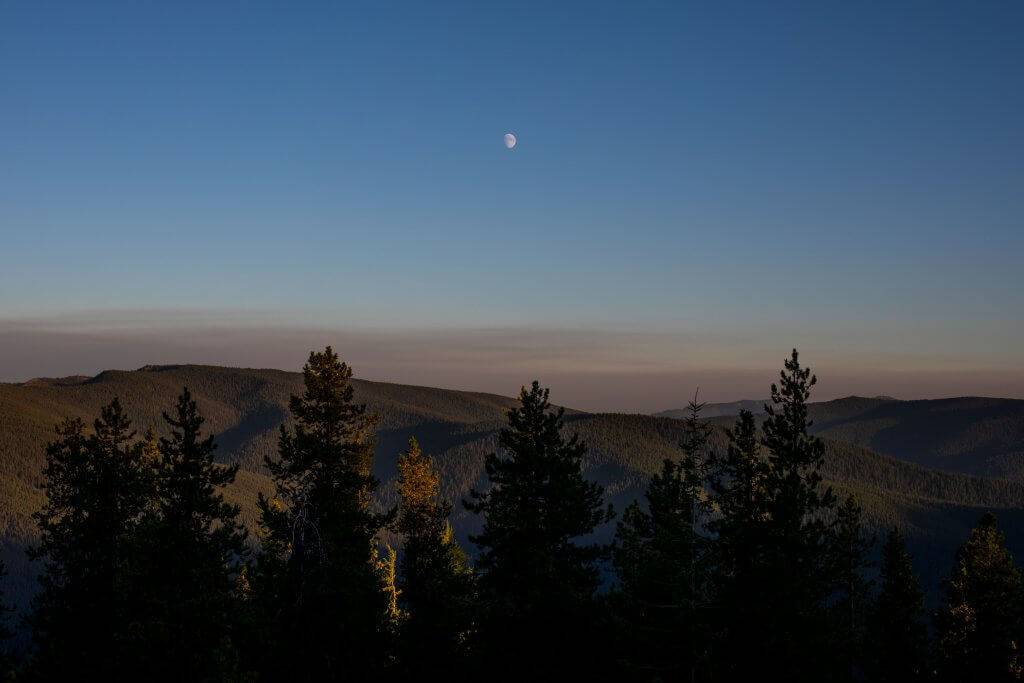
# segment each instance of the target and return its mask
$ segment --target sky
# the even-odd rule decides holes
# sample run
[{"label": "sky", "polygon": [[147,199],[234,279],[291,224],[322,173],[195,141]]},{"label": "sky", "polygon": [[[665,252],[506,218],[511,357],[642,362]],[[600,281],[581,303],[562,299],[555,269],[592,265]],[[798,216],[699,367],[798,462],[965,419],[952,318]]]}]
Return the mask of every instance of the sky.
[{"label": "sky", "polygon": [[[1024,397],[1024,4],[1017,2],[514,2],[63,2],[0,0],[0,382],[181,361],[299,369],[310,349],[333,343],[363,377],[510,394],[537,376],[561,402],[587,409],[651,411],[681,405],[697,386],[711,401],[762,397],[790,348],[797,346],[821,378],[819,397],[885,394],[908,398],[976,394]],[[511,130],[520,142],[508,151],[502,137]]]}]

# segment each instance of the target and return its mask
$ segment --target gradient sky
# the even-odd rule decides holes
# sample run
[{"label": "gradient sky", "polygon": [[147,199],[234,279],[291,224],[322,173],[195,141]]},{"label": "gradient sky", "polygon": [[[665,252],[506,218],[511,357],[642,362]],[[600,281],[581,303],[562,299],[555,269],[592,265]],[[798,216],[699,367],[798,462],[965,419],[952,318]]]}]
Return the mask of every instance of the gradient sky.
[{"label": "gradient sky", "polygon": [[[925,396],[979,393],[1024,397],[1024,2],[1008,2],[432,2],[61,2],[0,0],[0,380],[182,361],[298,367],[310,347],[335,342],[363,376],[510,393],[537,374],[566,402],[583,407],[648,410],[680,404],[699,380],[713,400],[761,396],[789,347],[800,346],[822,376],[823,396],[862,393]],[[520,137],[511,153],[501,143],[507,130]]]}]

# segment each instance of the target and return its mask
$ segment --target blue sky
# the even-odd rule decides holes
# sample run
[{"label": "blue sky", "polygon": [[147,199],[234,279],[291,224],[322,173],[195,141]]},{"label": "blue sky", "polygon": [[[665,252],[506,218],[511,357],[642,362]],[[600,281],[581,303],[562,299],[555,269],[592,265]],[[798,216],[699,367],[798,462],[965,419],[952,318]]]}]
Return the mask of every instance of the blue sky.
[{"label": "blue sky", "polygon": [[[111,363],[135,331],[187,336],[210,315],[260,328],[371,331],[411,344],[423,330],[448,334],[455,348],[466,330],[511,329],[534,340],[514,358],[529,368],[531,348],[552,351],[570,330],[584,350],[600,348],[607,371],[632,367],[637,350],[622,334],[645,335],[648,361],[659,369],[773,367],[793,345],[810,349],[837,377],[866,362],[876,369],[878,393],[929,393],[898,372],[1002,371],[1009,380],[987,391],[1023,395],[1024,289],[1024,4],[1006,3],[368,2],[276,3],[24,2],[0,1],[0,326],[65,333],[106,320]],[[25,355],[0,367],[0,379],[20,379],[36,368],[97,370],[70,345],[67,359]],[[178,351],[186,360],[231,361],[216,354]],[[302,353],[266,362],[291,368],[300,364]],[[973,384],[956,379],[944,393],[968,392]],[[506,130],[520,137],[515,151],[501,145]]]}]

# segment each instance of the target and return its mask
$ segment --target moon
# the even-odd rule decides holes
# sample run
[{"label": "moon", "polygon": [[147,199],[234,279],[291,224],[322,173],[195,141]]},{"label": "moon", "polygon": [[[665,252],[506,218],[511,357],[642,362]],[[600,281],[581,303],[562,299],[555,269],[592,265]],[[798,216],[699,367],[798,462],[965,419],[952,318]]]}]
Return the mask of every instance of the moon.
[{"label": "moon", "polygon": [[504,143],[507,149],[511,150],[516,146],[517,142],[517,138],[513,133],[509,132],[504,135]]}]

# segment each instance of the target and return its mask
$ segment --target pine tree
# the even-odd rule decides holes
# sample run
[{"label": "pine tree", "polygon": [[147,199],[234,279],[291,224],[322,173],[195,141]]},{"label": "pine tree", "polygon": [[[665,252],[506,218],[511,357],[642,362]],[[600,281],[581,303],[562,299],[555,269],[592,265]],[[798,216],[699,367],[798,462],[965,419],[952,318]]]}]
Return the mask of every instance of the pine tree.
[{"label": "pine tree", "polygon": [[223,679],[233,671],[236,659],[232,642],[233,621],[237,610],[235,598],[235,577],[246,552],[246,533],[237,520],[239,508],[224,501],[222,490],[234,481],[239,466],[216,464],[214,436],[201,433],[204,420],[187,387],[178,398],[174,414],[163,413],[171,435],[154,444],[152,434],[147,437],[145,450],[156,471],[158,507],[147,520],[140,540],[142,557],[137,584],[140,595],[137,626],[139,670],[144,676],[197,681]]},{"label": "pine tree", "polygon": [[746,661],[791,681],[820,680],[827,665],[820,660],[827,650],[827,602],[834,584],[829,558],[831,522],[835,512],[835,497],[830,487],[823,487],[820,471],[824,458],[824,445],[810,434],[807,403],[816,380],[809,369],[802,368],[795,349],[780,375],[780,383],[771,386],[771,403],[766,405],[761,444],[767,456],[762,482],[763,542],[757,546],[761,554],[753,571],[763,603],[758,610],[761,621],[752,628],[760,628],[761,638],[747,644],[752,648]]},{"label": "pine tree", "polygon": [[498,439],[505,457],[492,453],[486,458],[485,469],[492,486],[487,492],[472,491],[466,509],[483,515],[483,530],[471,539],[479,546],[478,568],[487,605],[480,644],[494,669],[504,678],[527,676],[555,677],[559,672],[580,674],[585,666],[595,664],[593,656],[581,662],[578,652],[593,650],[594,595],[600,581],[598,562],[608,553],[604,546],[576,542],[613,517],[611,507],[603,506],[603,488],[585,479],[581,469],[587,446],[575,436],[563,438],[564,409],[551,410],[548,391],[535,382],[530,389],[522,389],[519,406],[508,412],[509,426],[501,431]]},{"label": "pine tree", "polygon": [[946,603],[937,615],[937,662],[941,681],[977,680],[995,683],[1022,679],[1021,639],[1022,621],[1022,576],[1006,547],[1003,533],[998,530],[995,516],[989,513],[982,517],[966,542],[957,550],[955,567],[946,585]]},{"label": "pine tree", "polygon": [[924,619],[923,594],[902,535],[897,528],[892,528],[882,549],[880,576],[880,590],[871,611],[868,632],[868,680],[884,683],[912,683],[925,679],[927,664],[927,629]]},{"label": "pine tree", "polygon": [[652,477],[646,493],[646,511],[636,501],[626,509],[617,529],[613,558],[621,589],[613,599],[622,622],[620,640],[626,647],[620,661],[626,672],[639,679],[652,680],[691,678],[706,667],[707,643],[706,613],[707,583],[704,538],[701,533],[703,494],[706,476],[707,448],[711,427],[699,419],[701,405],[694,400],[689,403],[689,415],[684,426],[683,455],[679,461],[664,459],[660,473]]},{"label": "pine tree", "polygon": [[102,680],[122,676],[129,642],[123,627],[130,621],[127,589],[140,520],[155,502],[155,488],[151,469],[147,467],[142,443],[137,440],[119,401],[115,399],[94,423],[93,433],[87,436],[81,420],[67,420],[58,427],[58,438],[47,446],[44,487],[48,496],[44,507],[34,515],[40,531],[40,542],[29,554],[45,562],[41,580],[42,590],[35,600],[32,619],[35,647],[32,674],[47,680]]},{"label": "pine tree", "polygon": [[386,664],[388,632],[390,628],[389,599],[377,566],[377,536],[391,518],[371,510],[371,497],[379,482],[371,475],[376,417],[353,400],[352,371],[328,346],[323,353],[313,352],[303,370],[305,389],[303,396],[292,396],[289,404],[296,426],[280,428],[279,459],[266,458],[266,466],[276,482],[274,499],[259,498],[264,552],[259,560],[255,586],[273,634],[265,658],[265,674],[273,679],[318,680],[367,677]]},{"label": "pine tree", "polygon": [[715,671],[726,680],[746,680],[755,678],[761,665],[751,657],[736,657],[736,652],[755,652],[764,636],[760,625],[767,623],[769,605],[762,591],[762,570],[766,555],[767,518],[765,484],[769,464],[761,455],[756,422],[751,411],[741,410],[733,428],[727,431],[728,445],[723,455],[712,450],[708,486],[712,504],[719,514],[707,524],[713,536],[712,549],[715,569],[712,589],[715,599],[716,629],[721,640],[716,647]]},{"label": "pine tree", "polygon": [[872,583],[867,577],[871,564],[869,558],[875,540],[868,536],[863,528],[862,511],[854,496],[848,496],[842,505],[838,508],[829,541],[829,559],[834,585],[830,608],[832,627],[831,661],[833,670],[832,679],[839,681],[863,680],[867,614]]},{"label": "pine tree", "polygon": [[415,672],[451,673],[458,668],[471,622],[473,576],[464,553],[455,540],[448,519],[452,505],[439,499],[439,479],[430,457],[421,450],[415,438],[410,438],[407,451],[398,458],[398,491],[401,501],[395,530],[405,538],[399,572],[400,601],[405,615],[401,633],[400,655],[405,670]]}]

